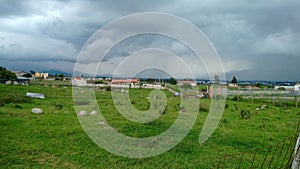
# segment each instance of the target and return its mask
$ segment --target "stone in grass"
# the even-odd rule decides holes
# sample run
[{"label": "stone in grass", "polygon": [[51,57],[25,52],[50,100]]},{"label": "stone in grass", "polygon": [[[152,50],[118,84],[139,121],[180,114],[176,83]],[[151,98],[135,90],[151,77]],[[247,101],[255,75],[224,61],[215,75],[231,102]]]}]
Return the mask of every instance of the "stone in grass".
[{"label": "stone in grass", "polygon": [[93,110],[95,111],[91,111],[89,115],[97,115],[97,111]]},{"label": "stone in grass", "polygon": [[82,110],[76,115],[81,116],[85,116],[89,114],[84,110]]},{"label": "stone in grass", "polygon": [[33,108],[32,111],[33,114],[43,114],[44,113],[42,109],[38,108]]},{"label": "stone in grass", "polygon": [[96,123],[100,125],[105,125],[106,123],[102,121]]}]

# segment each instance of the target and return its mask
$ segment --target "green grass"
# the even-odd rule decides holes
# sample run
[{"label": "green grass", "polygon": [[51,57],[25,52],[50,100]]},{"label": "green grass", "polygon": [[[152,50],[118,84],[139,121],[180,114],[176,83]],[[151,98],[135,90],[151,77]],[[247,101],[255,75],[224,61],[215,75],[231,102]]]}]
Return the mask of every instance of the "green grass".
[{"label": "green grass", "polygon": [[[257,154],[257,161],[262,161],[264,157],[264,150],[285,140],[296,135],[296,128],[298,127],[299,109],[294,108],[292,102],[288,107],[283,104],[274,105],[268,101],[255,100],[253,104],[246,100],[242,102],[227,100],[225,111],[216,131],[204,144],[200,145],[198,141],[201,130],[209,111],[210,99],[201,99],[198,117],[191,131],[177,146],[165,153],[152,157],[141,159],[131,159],[114,155],[99,147],[89,138],[80,125],[73,107],[72,92],[71,87],[47,87],[38,85],[32,86],[22,86],[0,85],[0,125],[1,129],[0,146],[0,168],[7,168],[209,168],[216,163],[218,159],[226,153],[250,152],[256,149],[264,149]],[[133,137],[148,137],[156,135],[168,129],[177,117],[181,98],[175,97],[169,91],[164,91],[168,99],[166,111],[157,120],[145,124],[129,121],[119,114],[113,104],[110,92],[96,91],[97,103],[108,123],[120,132]],[[147,110],[150,104],[147,98],[151,90],[141,89],[130,89],[130,99],[134,107],[140,110]],[[26,91],[46,93],[46,99],[33,99],[25,97]],[[237,168],[237,158],[230,159],[225,168]],[[38,107],[44,110],[46,114],[36,115],[31,113],[31,108]],[[243,119],[240,113],[242,109],[249,110],[251,115],[249,119]],[[267,104],[268,108],[256,112],[255,108]],[[52,103],[64,105],[61,109],[56,107]]]}]

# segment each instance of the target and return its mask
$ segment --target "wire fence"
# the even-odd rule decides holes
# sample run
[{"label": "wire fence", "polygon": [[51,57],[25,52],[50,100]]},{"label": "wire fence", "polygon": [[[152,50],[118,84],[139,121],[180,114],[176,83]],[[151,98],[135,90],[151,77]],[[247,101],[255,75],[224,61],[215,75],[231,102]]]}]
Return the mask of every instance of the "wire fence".
[{"label": "wire fence", "polygon": [[271,168],[273,169],[282,168],[286,168],[299,169],[300,167],[300,128],[300,119],[299,117],[298,127],[294,136],[284,140],[281,142],[271,146],[264,148],[257,149],[247,152],[243,152],[231,154],[225,154],[220,158],[217,159],[215,163],[210,169],[219,169],[232,168],[243,169],[247,168],[252,169],[260,168],[262,169],[267,168],[267,169]]},{"label": "wire fence", "polygon": [[290,168],[294,159],[295,156],[294,149],[296,141],[296,137],[292,137],[292,138],[284,140],[284,141],[273,146],[269,146],[268,148],[262,149],[258,149],[248,152],[244,152],[232,154],[226,154],[221,158],[218,159],[215,165],[214,165],[210,168],[243,168],[241,169],[248,168]]}]

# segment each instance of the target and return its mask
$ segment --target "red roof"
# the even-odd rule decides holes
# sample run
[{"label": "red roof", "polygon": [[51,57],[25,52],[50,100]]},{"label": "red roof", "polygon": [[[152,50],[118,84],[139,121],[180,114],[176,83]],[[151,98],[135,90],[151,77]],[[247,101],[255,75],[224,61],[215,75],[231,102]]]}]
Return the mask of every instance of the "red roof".
[{"label": "red roof", "polygon": [[112,79],[111,83],[113,84],[114,83],[138,83],[139,81],[139,79]]}]

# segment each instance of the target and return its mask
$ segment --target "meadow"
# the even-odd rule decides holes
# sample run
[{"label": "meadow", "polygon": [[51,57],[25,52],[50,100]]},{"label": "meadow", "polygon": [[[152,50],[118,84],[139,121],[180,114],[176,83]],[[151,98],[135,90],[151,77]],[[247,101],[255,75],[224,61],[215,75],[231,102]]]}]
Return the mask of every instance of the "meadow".
[{"label": "meadow", "polygon": [[[200,106],[196,122],[187,136],[174,148],[162,154],[148,158],[134,159],[117,156],[97,146],[82,129],[73,106],[72,86],[31,85],[27,86],[15,85],[0,85],[0,125],[1,129],[0,146],[0,168],[7,168],[210,168],[217,165],[223,158],[225,154],[233,154],[241,152],[246,152],[244,159],[248,161],[255,160],[251,165],[255,168],[259,167],[264,160],[267,164],[261,168],[284,167],[288,165],[290,155],[298,133],[300,110],[295,108],[294,103],[286,101],[274,104],[270,101],[257,99],[251,102],[245,99],[237,101],[233,98],[227,98],[223,116],[216,130],[210,138],[203,144],[198,143],[199,135],[209,111],[210,99],[199,99]],[[167,107],[157,120],[144,124],[129,121],[119,114],[114,105],[110,91],[102,90],[96,90],[97,101],[103,115],[112,127],[116,128],[118,132],[133,137],[148,137],[156,135],[166,130],[172,125],[178,114],[180,99],[167,90],[163,91],[167,98]],[[143,111],[149,109],[150,104],[147,98],[152,90],[149,89],[129,89],[131,104],[137,109]],[[229,162],[225,164],[224,168],[250,168],[249,163],[239,164],[240,156],[228,156]],[[25,97],[26,92],[44,93],[47,99],[37,99]],[[45,110],[45,114],[32,114],[31,109],[35,107]],[[281,147],[275,146],[284,143]],[[263,109],[256,109],[263,106]]]}]

